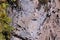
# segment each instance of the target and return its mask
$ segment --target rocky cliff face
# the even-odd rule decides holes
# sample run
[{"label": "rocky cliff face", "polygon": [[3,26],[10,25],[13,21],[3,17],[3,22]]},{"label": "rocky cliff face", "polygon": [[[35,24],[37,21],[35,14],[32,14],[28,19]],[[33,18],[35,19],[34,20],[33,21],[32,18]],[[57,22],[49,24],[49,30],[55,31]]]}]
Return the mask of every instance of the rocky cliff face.
[{"label": "rocky cliff face", "polygon": [[[59,15],[60,11],[60,0],[45,0],[47,3],[45,4],[44,2],[44,4],[39,2],[39,0],[18,0],[19,2],[18,1],[20,9],[17,9],[13,8],[13,11],[10,7],[7,9],[9,14],[7,15],[10,16],[12,18],[12,22],[11,25],[14,26],[15,29],[12,34],[11,40],[60,40],[60,34],[59,36],[60,32],[60,15],[59,17],[60,13]],[[43,1],[43,0],[42,0],[42,1]]]}]

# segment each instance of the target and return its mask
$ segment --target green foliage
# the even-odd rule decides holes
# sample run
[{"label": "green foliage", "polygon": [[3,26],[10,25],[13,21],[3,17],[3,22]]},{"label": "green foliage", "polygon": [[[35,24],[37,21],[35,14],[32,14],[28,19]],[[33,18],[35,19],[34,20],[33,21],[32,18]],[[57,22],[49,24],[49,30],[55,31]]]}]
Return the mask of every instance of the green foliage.
[{"label": "green foliage", "polygon": [[11,32],[13,29],[13,27],[9,25],[11,21],[11,20],[7,15],[6,9],[8,4],[6,3],[1,3],[0,6],[0,40],[10,40]]},{"label": "green foliage", "polygon": [[0,34],[0,40],[6,40],[4,35],[1,33]]},{"label": "green foliage", "polygon": [[15,1],[17,0],[13,0],[11,1]]}]

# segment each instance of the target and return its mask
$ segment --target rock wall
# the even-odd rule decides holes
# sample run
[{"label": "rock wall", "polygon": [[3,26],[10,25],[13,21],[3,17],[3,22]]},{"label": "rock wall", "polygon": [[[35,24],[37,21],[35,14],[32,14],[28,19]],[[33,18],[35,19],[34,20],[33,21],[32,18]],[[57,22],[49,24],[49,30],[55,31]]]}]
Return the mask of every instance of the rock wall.
[{"label": "rock wall", "polygon": [[[19,7],[21,7],[19,11],[17,8],[17,11],[14,7],[13,11],[10,7],[7,9],[9,14],[7,15],[12,18],[12,22],[11,25],[14,26],[15,30],[12,32],[12,35],[11,40],[60,40],[60,34],[59,36],[60,32],[60,15],[59,17],[60,13],[59,15],[60,11],[60,0],[48,0],[47,3],[48,4],[42,4],[38,1],[40,0],[17,0],[19,1],[18,4],[19,2]],[[45,0],[45,1],[46,1],[47,0]]]}]

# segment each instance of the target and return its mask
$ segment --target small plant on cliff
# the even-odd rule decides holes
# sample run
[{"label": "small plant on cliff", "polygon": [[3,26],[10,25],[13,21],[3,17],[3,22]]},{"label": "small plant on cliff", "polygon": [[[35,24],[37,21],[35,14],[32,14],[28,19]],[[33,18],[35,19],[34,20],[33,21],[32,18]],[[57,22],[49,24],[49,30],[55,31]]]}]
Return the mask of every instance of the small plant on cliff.
[{"label": "small plant on cliff", "polygon": [[7,2],[4,2],[5,0],[2,1],[2,0],[0,2],[0,40],[10,40],[10,38],[11,34],[10,36],[12,29],[13,31],[13,27],[9,25],[11,21],[11,20],[7,15],[6,9],[8,4]]}]

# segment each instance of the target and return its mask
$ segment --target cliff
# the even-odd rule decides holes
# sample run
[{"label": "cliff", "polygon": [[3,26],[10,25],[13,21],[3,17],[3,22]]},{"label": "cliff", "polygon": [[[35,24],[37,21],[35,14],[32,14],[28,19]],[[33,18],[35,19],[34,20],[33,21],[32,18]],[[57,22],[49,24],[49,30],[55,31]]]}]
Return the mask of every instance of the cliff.
[{"label": "cliff", "polygon": [[17,9],[13,8],[13,9],[10,7],[9,6],[7,10],[8,12],[8,16],[12,18],[12,22],[11,25],[14,26],[15,29],[12,33],[12,35],[11,40],[60,40],[60,13],[59,15],[60,11],[60,0],[44,0],[46,1],[42,0],[18,0],[18,8]]}]

